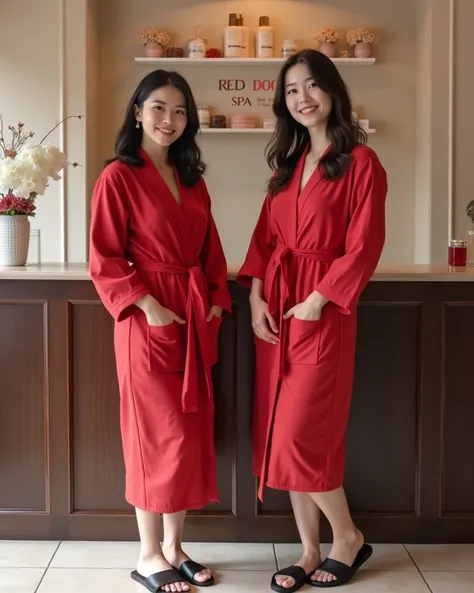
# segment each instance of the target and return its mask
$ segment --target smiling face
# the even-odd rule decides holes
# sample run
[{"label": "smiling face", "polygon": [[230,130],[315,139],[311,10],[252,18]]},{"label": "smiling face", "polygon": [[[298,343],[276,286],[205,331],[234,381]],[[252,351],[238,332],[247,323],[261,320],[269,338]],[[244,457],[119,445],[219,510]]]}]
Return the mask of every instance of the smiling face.
[{"label": "smiling face", "polygon": [[182,135],[186,127],[187,123],[186,101],[184,96],[176,87],[167,85],[154,90],[145,101],[141,109],[135,108],[135,118],[141,123],[143,130],[143,141],[146,143],[153,143],[163,147],[168,147]]},{"label": "smiling face", "polygon": [[294,119],[299,123],[308,128],[318,127],[327,124],[333,105],[331,97],[319,88],[310,71],[307,65],[303,63],[298,63],[288,69],[285,78],[285,99],[287,108]]}]

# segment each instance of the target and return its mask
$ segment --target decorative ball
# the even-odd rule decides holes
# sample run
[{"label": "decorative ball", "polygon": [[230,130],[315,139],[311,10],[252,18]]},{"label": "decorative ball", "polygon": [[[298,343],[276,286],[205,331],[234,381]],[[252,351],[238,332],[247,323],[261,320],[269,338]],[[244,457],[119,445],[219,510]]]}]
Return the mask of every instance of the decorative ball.
[{"label": "decorative ball", "polygon": [[221,55],[221,51],[217,48],[210,48],[206,50],[205,55],[206,58],[220,58],[222,54]]},{"label": "decorative ball", "polygon": [[166,53],[167,57],[174,58],[180,58],[184,57],[184,51],[182,48],[178,47],[170,47],[172,48],[168,48]]}]

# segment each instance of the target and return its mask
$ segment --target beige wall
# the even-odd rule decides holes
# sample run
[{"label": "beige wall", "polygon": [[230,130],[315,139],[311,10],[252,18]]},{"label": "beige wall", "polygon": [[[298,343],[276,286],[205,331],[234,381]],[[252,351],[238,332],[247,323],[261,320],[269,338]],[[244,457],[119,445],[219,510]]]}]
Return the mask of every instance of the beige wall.
[{"label": "beige wall", "polygon": [[[41,10],[35,2],[10,2],[3,0],[1,4],[0,67],[1,92],[0,111],[3,115],[4,127],[22,120],[26,127],[34,131],[39,141],[57,121],[60,115],[60,70],[61,54],[60,50],[58,1],[52,0],[44,0]],[[32,223],[32,228],[40,228],[44,237],[56,235],[60,240],[54,241],[44,241],[44,254],[48,259],[57,260],[61,259],[60,237],[62,230],[63,187],[61,183],[56,183],[48,189],[48,193],[39,199],[37,217]],[[44,15],[48,16],[43,22],[39,36],[38,24]],[[51,137],[52,141],[59,142],[60,134],[56,133]],[[5,135],[10,138],[9,133],[5,129]]]},{"label": "beige wall", "polygon": [[[47,132],[63,118],[69,115],[82,115],[86,113],[85,9],[87,0],[43,0],[39,3],[33,0],[1,1],[0,71],[1,89],[0,110],[6,124],[23,121],[27,128],[35,132],[35,139],[39,141]],[[42,261],[84,261],[87,241],[87,205],[86,184],[87,156],[86,127],[84,120],[73,119],[57,129],[48,139],[64,148],[70,160],[80,162],[81,168],[67,170],[61,182],[52,182],[45,195],[38,198],[36,218],[32,222],[32,227],[41,229]]]},{"label": "beige wall", "polygon": [[[463,211],[470,196],[467,156],[472,130],[470,111],[473,88],[470,83],[470,23],[474,14],[474,4],[469,0],[250,0],[229,1],[215,0],[136,0],[133,5],[126,0],[43,0],[41,6],[34,0],[3,2],[0,50],[0,74],[3,83],[0,110],[8,122],[22,119],[40,135],[64,115],[86,113],[87,122],[70,121],[53,139],[67,148],[70,159],[81,161],[83,168],[69,171],[63,183],[54,183],[40,202],[36,226],[42,229],[43,260],[81,261],[87,258],[88,196],[105,157],[111,154],[114,138],[126,102],[135,85],[151,68],[133,62],[142,49],[135,43],[137,31],[144,26],[159,25],[169,29],[178,44],[184,44],[190,26],[204,24],[211,45],[221,45],[221,34],[229,12],[239,10],[253,30],[260,14],[269,14],[276,29],[278,44],[284,37],[296,37],[301,46],[310,44],[313,31],[328,24],[343,30],[366,22],[381,31],[381,40],[376,52],[378,63],[370,68],[341,68],[360,115],[369,117],[378,134],[370,137],[370,145],[377,151],[389,172],[390,190],[387,210],[388,234],[384,262],[444,261],[451,220],[458,234],[468,225]],[[206,137],[200,139],[209,167],[208,179],[216,217],[230,263],[240,262],[263,197],[264,184],[269,173],[263,158],[266,136]],[[208,69],[185,66],[181,70],[191,83],[199,103],[206,103],[230,114],[229,98],[214,91],[218,77],[252,78],[261,68]],[[450,53],[449,32],[454,13],[455,53]],[[451,73],[454,79],[452,109],[450,103]],[[22,42],[18,43],[18,30],[21,26]],[[38,22],[42,23],[39,39]]]},{"label": "beige wall", "polygon": [[474,0],[456,0],[455,4],[454,35],[454,67],[453,136],[453,201],[454,205],[453,220],[453,233],[456,237],[464,238],[466,229],[474,227],[465,213],[467,203],[474,199],[473,163],[474,133],[474,71],[473,62],[474,54],[473,37],[474,15]]}]

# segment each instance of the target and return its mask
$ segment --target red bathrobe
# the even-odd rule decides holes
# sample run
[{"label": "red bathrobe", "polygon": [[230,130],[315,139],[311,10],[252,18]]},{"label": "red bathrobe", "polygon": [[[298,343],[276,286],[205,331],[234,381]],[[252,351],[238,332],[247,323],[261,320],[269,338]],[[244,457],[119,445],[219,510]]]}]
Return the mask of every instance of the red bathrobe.
[{"label": "red bathrobe", "polygon": [[[146,160],[143,167],[128,166],[116,161],[105,168],[97,182],[93,191],[90,242],[90,271],[93,282],[103,303],[115,320],[115,351],[120,393],[121,430],[126,471],[126,500],[135,507],[159,513],[167,513],[199,508],[218,501],[215,470],[214,443],[214,412],[211,368],[218,360],[218,335],[221,319],[205,320],[211,305],[217,305],[230,312],[226,262],[211,212],[210,199],[203,179],[190,189],[178,181],[181,205],[177,203],[155,166],[142,149],[141,156]],[[149,293],[165,306],[187,321],[185,325],[175,323],[162,327],[149,327],[144,313],[132,303]]]},{"label": "red bathrobe", "polygon": [[[387,189],[386,174],[375,153],[361,144],[354,149],[350,168],[342,178],[332,181],[323,179],[318,170],[314,172],[301,193],[299,191],[306,153],[301,158],[289,186],[274,198],[266,197],[243,265],[237,277],[238,282],[249,288],[253,277],[264,281],[264,297],[279,327],[279,345],[272,345],[256,337],[256,360],[253,441],[253,471],[260,479],[259,497],[263,499],[263,486],[286,491],[317,492],[330,491],[342,486],[345,463],[345,439],[353,381],[356,334],[356,312],[359,295],[369,280],[379,260],[385,240],[385,204]],[[331,301],[323,307],[319,321],[283,320],[282,315],[290,308],[303,301],[315,290]]]}]

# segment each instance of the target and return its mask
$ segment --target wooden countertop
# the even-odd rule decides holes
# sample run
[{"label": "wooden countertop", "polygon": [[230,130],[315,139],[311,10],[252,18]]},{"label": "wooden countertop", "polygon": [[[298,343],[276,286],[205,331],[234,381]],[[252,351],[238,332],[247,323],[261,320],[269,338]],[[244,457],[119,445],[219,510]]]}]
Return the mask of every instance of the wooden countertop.
[{"label": "wooden countertop", "polygon": [[[372,281],[398,281],[402,282],[413,281],[449,281],[474,282],[474,267],[464,267],[452,268],[446,265],[404,264],[400,265],[380,266],[372,277]],[[66,280],[70,281],[77,280],[89,280],[88,264],[84,263],[43,263],[45,264],[20,267],[0,267],[0,280]],[[234,279],[239,265],[229,265],[229,279]]]}]

